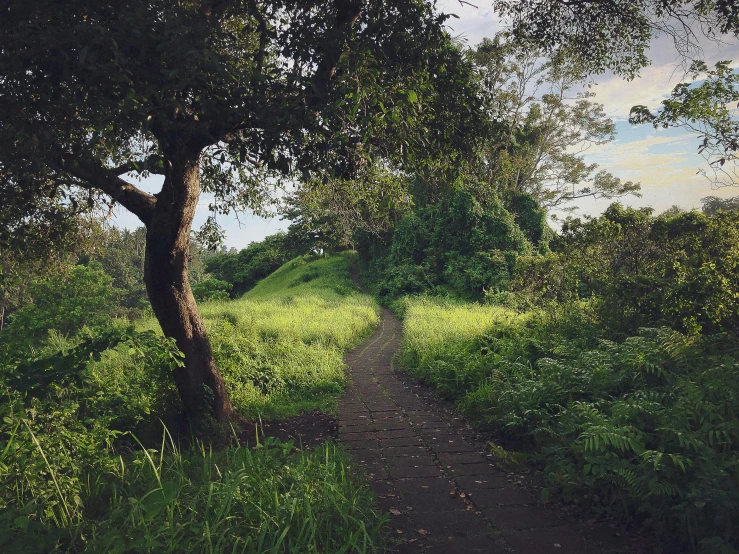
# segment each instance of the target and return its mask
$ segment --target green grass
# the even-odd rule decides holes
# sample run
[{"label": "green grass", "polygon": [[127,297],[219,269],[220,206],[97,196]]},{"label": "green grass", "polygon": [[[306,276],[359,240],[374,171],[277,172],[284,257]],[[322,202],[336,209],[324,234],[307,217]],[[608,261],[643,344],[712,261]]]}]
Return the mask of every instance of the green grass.
[{"label": "green grass", "polygon": [[527,318],[507,308],[454,301],[450,301],[433,297],[410,297],[404,299],[404,344],[406,350],[418,356],[418,364],[430,359],[437,359],[450,353],[449,347],[459,348],[461,344],[469,344],[489,333],[492,328],[509,327],[515,323],[520,324]]},{"label": "green grass", "polygon": [[404,332],[402,346],[402,360],[405,368],[418,378],[438,388],[446,397],[457,399],[485,379],[486,374],[475,371],[469,363],[469,357],[479,350],[479,345],[494,329],[498,332],[521,328],[529,317],[504,308],[422,296],[403,298],[401,310],[404,314]]},{"label": "green grass", "polygon": [[[335,410],[337,396],[342,393],[346,380],[343,354],[369,336],[379,320],[377,303],[370,297],[360,293],[351,281],[351,265],[356,260],[353,253],[341,253],[326,257],[305,256],[294,259],[260,282],[240,299],[229,301],[206,302],[200,307],[207,327],[216,360],[226,383],[232,403],[237,411],[248,419],[279,419],[316,409],[330,412]],[[159,329],[155,320],[146,320],[139,327]]]},{"label": "green grass", "polygon": [[[70,368],[54,362],[44,379],[55,379],[43,386],[11,367],[3,367],[0,378],[0,552],[71,552],[110,553],[190,552],[215,553],[367,553],[381,550],[378,539],[383,518],[371,509],[372,495],[347,462],[345,452],[331,443],[307,451],[268,438],[254,451],[234,444],[213,452],[206,443],[190,440],[191,446],[182,449],[167,433],[157,446],[162,427],[158,419],[170,417],[178,404],[162,336],[126,331],[134,338],[91,358],[84,349]],[[239,300],[207,303],[201,306],[215,352],[236,409],[247,418],[282,418],[312,409],[332,410],[346,380],[342,355],[368,335],[379,320],[376,303],[358,292],[350,280],[351,253],[322,258],[306,257],[294,259]],[[78,352],[82,337],[68,339],[55,334],[40,354],[61,361],[65,352]],[[154,319],[137,322],[138,331],[160,330]],[[38,372],[47,370],[32,364],[28,366]]]}]

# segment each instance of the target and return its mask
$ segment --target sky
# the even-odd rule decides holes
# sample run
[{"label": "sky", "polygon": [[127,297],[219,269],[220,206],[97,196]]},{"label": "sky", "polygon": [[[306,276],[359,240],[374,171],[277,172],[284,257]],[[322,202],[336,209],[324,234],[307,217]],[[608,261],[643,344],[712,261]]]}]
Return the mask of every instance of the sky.
[{"label": "sky", "polygon": [[[586,163],[595,163],[623,180],[640,181],[642,197],[625,197],[619,200],[622,204],[634,207],[652,206],[657,214],[675,205],[687,210],[701,207],[700,199],[707,196],[725,197],[739,195],[739,190],[733,187],[713,188],[708,180],[697,172],[708,167],[705,161],[697,152],[699,141],[696,136],[677,129],[656,130],[650,125],[629,125],[628,118],[631,106],[644,105],[652,109],[658,107],[678,83],[690,80],[685,74],[683,64],[670,38],[663,36],[655,39],[648,54],[652,64],[643,69],[637,78],[631,81],[612,75],[594,76],[596,97],[592,100],[603,104],[606,113],[616,124],[616,139],[609,144],[591,147],[584,154]],[[503,24],[490,7],[481,0],[473,1],[474,6],[454,0],[439,0],[440,10],[459,16],[448,21],[453,36],[460,36],[472,47],[502,28]],[[701,43],[702,57],[709,66],[723,60],[732,60],[739,66],[739,45],[736,40],[726,39],[722,45],[708,40]],[[595,200],[590,198],[578,200],[576,214],[595,215],[602,213],[613,200]]]},{"label": "sky", "polygon": [[[739,195],[739,189],[728,187],[716,189],[698,171],[707,167],[705,160],[697,152],[699,142],[696,136],[677,129],[656,130],[650,125],[631,126],[627,121],[631,106],[641,104],[655,109],[678,83],[687,80],[681,61],[669,37],[658,37],[653,42],[649,54],[652,64],[641,71],[639,76],[630,82],[613,75],[594,76],[595,101],[603,104],[605,111],[615,122],[617,131],[616,138],[612,143],[592,147],[584,153],[585,162],[597,164],[621,179],[641,182],[642,198],[626,197],[619,200],[624,205],[635,207],[651,206],[658,213],[676,205],[683,209],[701,208],[700,199],[707,196],[725,197]],[[475,6],[453,0],[440,0],[437,5],[441,11],[459,16],[448,20],[451,34],[465,40],[470,47],[478,44],[483,38],[492,36],[504,26],[485,0],[472,1]],[[217,220],[226,232],[225,246],[239,249],[287,227],[288,223],[277,218],[266,219],[242,213],[239,218],[222,216]],[[727,40],[723,45],[708,41],[701,45],[704,59],[709,66],[720,60],[732,60],[739,66],[739,42]],[[599,215],[610,204],[611,200],[580,199],[577,204],[576,215]],[[119,207],[115,214],[115,225],[131,228],[140,226],[135,217]],[[209,199],[205,194],[199,203],[193,228],[197,229],[207,219]],[[160,182],[153,178],[139,184],[150,193],[158,191]]]}]

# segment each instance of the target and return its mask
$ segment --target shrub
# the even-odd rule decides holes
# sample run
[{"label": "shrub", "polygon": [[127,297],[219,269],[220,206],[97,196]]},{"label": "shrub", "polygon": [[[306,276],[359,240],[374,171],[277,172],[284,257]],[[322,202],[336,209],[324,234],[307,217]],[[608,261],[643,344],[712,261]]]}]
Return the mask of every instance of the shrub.
[{"label": "shrub", "polygon": [[213,278],[208,278],[193,285],[192,290],[194,296],[197,302],[227,300],[232,287],[231,283]]},{"label": "shrub", "polygon": [[75,266],[41,281],[33,283],[30,288],[31,302],[13,313],[9,324],[0,337],[3,344],[9,346],[13,345],[17,348],[37,345],[53,330],[65,335],[74,335],[86,326],[92,328],[107,326],[118,305],[119,290],[112,288],[112,278],[104,273],[99,264],[94,262],[87,266]]}]

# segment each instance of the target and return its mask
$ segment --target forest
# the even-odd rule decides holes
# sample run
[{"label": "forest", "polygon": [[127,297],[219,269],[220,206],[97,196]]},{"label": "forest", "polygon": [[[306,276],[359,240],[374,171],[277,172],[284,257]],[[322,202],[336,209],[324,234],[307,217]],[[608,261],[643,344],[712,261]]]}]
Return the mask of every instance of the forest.
[{"label": "forest", "polygon": [[[699,209],[632,207],[643,186],[589,161],[587,148],[615,143],[617,125],[595,93],[595,79],[605,72],[638,85],[654,37],[667,36],[683,61],[684,78],[658,107],[635,105],[628,120],[633,126],[686,131],[706,164],[699,172],[716,187],[737,185],[739,74],[730,60],[707,64],[697,42],[739,38],[739,9],[731,0],[488,1],[505,27],[470,45],[450,31],[454,16],[428,1],[163,0],[36,2],[9,1],[0,22],[0,551],[10,553],[416,553],[451,552],[734,553],[739,546],[739,196],[705,196]],[[285,229],[238,249],[225,247],[224,219],[246,213],[281,220]],[[597,216],[580,213],[584,199],[608,205]],[[122,209],[136,219],[136,225],[117,225]]]}]

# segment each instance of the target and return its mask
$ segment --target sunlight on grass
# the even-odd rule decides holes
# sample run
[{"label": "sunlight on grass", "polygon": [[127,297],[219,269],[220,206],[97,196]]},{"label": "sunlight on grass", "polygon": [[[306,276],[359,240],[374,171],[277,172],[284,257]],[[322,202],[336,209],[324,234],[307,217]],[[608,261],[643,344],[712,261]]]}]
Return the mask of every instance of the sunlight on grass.
[{"label": "sunlight on grass", "polygon": [[[374,299],[359,292],[351,281],[350,270],[356,256],[350,252],[325,257],[303,256],[290,261],[239,299],[230,301],[206,302],[201,307],[216,359],[227,385],[231,401],[240,414],[248,418],[266,418],[285,417],[313,409],[331,411],[335,410],[335,397],[342,392],[346,381],[343,354],[369,335],[379,321],[377,304]],[[153,319],[140,322],[140,328],[156,328],[158,323]]]},{"label": "sunlight on grass", "polygon": [[426,360],[443,358],[449,355],[450,351],[463,347],[487,334],[495,327],[506,327],[524,322],[527,316],[499,306],[489,306],[472,303],[465,303],[427,297],[404,298],[404,345],[406,352],[413,353],[420,365]]}]

